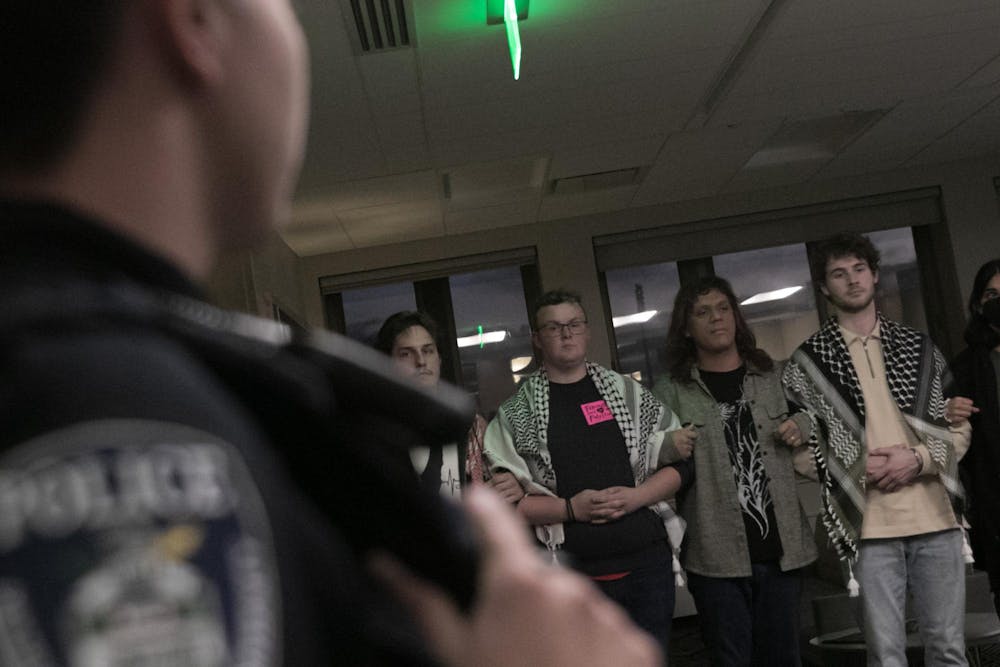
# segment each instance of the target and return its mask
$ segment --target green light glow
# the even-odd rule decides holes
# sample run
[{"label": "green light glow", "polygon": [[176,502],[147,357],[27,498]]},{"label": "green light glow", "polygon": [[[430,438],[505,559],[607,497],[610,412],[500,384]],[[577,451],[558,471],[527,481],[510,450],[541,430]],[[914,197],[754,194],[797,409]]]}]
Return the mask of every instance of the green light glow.
[{"label": "green light glow", "polygon": [[478,325],[477,330],[478,328],[478,333],[480,341],[479,346],[481,350],[485,346],[485,341],[483,337],[483,327],[482,325]]},{"label": "green light glow", "polygon": [[504,0],[504,19],[513,71],[513,76],[514,80],[518,80],[520,71],[521,55],[522,50],[519,33],[517,10],[515,0]]}]

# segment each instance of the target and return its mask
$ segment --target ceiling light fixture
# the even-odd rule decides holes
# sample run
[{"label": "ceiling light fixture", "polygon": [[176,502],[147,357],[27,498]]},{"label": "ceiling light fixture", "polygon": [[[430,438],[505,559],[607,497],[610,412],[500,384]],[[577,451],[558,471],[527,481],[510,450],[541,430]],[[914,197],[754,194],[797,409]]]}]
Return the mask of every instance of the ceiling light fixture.
[{"label": "ceiling light fixture", "polygon": [[776,290],[758,293],[740,303],[740,305],[749,305],[784,299],[801,290],[803,286],[792,286]]},{"label": "ceiling light fixture", "polygon": [[457,346],[460,348],[476,346],[482,347],[486,344],[496,343],[504,341],[508,335],[506,331],[501,331],[483,332],[480,326],[478,333],[470,336],[457,338]]},{"label": "ceiling light fixture", "polygon": [[522,49],[521,45],[518,21],[527,19],[529,0],[487,0],[487,24],[496,24],[503,22],[505,26],[514,79],[519,80]]},{"label": "ceiling light fixture", "polygon": [[614,317],[612,321],[615,328],[636,323],[644,323],[648,321],[659,312],[656,310],[649,310],[625,316]]}]

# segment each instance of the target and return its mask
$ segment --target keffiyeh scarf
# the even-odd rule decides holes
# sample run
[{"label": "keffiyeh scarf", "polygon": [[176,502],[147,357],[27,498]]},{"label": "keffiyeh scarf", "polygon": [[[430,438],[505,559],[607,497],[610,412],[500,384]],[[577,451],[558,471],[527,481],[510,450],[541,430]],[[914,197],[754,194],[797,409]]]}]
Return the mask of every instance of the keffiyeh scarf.
[{"label": "keffiyeh scarf", "polygon": [[[509,469],[529,492],[557,496],[557,481],[547,444],[549,420],[549,382],[544,368],[525,379],[516,394],[503,404],[487,435],[486,452],[490,467]],[[655,470],[665,433],[681,427],[677,417],[640,384],[596,364],[587,362],[587,373],[611,411],[624,438],[636,484],[641,484]],[[676,558],[683,536],[684,522],[664,500],[651,508],[663,521]],[[564,541],[562,524],[536,526],[538,537],[554,552]]]},{"label": "keffiyeh scarf", "polygon": [[[824,525],[841,559],[850,564],[856,560],[865,503],[865,404],[855,368],[836,319],[832,318],[796,350],[784,371],[783,382],[791,399],[805,408],[813,422],[811,445],[820,481]],[[957,463],[945,414],[944,388],[948,381],[948,370],[944,358],[925,334],[888,320],[879,313],[878,321],[889,390],[907,423],[928,450],[939,471],[939,476],[959,514],[963,495],[957,474]],[[817,435],[821,431],[826,446],[818,447]]]}]

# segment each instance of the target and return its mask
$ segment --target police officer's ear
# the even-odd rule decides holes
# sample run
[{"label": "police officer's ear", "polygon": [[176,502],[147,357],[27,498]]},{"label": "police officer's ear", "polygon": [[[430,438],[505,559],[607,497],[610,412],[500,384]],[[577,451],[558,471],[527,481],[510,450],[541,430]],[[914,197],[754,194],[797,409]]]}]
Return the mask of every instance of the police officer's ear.
[{"label": "police officer's ear", "polygon": [[181,80],[196,87],[211,86],[225,77],[227,48],[233,36],[234,28],[231,21],[233,9],[225,7],[232,0],[149,0],[152,7],[152,17],[157,27],[156,35],[162,42],[168,61],[172,64]]}]

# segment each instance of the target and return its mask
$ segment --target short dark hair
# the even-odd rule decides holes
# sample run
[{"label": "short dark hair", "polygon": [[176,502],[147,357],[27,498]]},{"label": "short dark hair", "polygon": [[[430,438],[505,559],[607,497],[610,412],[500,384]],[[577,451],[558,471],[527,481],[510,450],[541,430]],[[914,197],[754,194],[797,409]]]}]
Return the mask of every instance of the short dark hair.
[{"label": "short dark hair", "polygon": [[813,282],[818,286],[825,285],[827,263],[833,259],[852,256],[865,261],[873,273],[878,270],[881,254],[867,236],[855,233],[844,233],[821,241],[814,246],[810,254],[810,270]]},{"label": "short dark hair", "polygon": [[537,320],[538,314],[541,309],[550,306],[560,305],[565,303],[575,305],[582,309],[586,318],[586,311],[583,306],[581,297],[578,293],[565,289],[560,288],[546,292],[536,299],[532,306],[532,330],[537,331],[539,324]]},{"label": "short dark hair", "polygon": [[389,316],[383,323],[375,337],[374,348],[386,354],[391,354],[397,337],[408,329],[414,326],[421,326],[427,331],[436,344],[440,347],[439,336],[439,328],[435,320],[425,313],[417,311],[401,311]]},{"label": "short dark hair", "polygon": [[77,134],[91,94],[106,71],[111,51],[118,40],[127,0],[88,0],[84,2],[66,2],[62,0],[3,0],[0,7],[0,86],[5,91],[0,104],[0,172],[38,172],[50,166],[68,151]]},{"label": "short dark hair", "polygon": [[964,334],[964,338],[967,344],[972,347],[981,346],[992,349],[1000,343],[1000,334],[983,318],[980,303],[982,297],[990,280],[996,275],[1000,274],[1000,258],[987,261],[979,268],[975,276],[968,303],[969,319]]},{"label": "short dark hair", "polygon": [[697,360],[697,350],[694,340],[686,335],[688,323],[698,297],[704,295],[713,290],[721,292],[727,299],[734,314],[735,326],[735,343],[740,357],[760,370],[768,371],[773,368],[773,360],[765,351],[757,347],[756,338],[746,321],[739,307],[737,299],[729,282],[722,277],[714,276],[705,276],[694,282],[683,285],[676,296],[666,341],[665,360],[670,375],[679,382],[686,383],[691,381],[691,370]]}]

